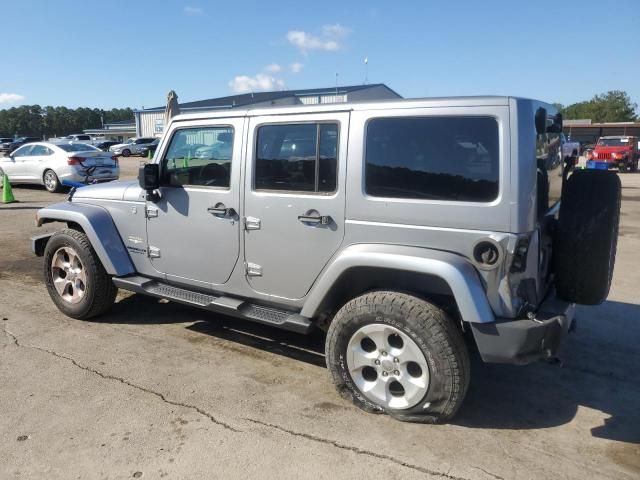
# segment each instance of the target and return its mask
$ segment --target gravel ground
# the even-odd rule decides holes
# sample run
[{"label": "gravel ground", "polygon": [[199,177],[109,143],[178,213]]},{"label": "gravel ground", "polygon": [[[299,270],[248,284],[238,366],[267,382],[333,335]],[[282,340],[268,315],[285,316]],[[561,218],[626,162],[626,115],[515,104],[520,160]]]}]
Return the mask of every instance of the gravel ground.
[{"label": "gravel ground", "polygon": [[[367,415],[340,399],[330,382],[324,364],[322,335],[305,337],[145,297],[121,293],[113,312],[95,321],[78,322],[61,315],[50,300],[42,282],[42,260],[30,255],[28,237],[45,230],[34,227],[36,209],[65,197],[48,193],[41,187],[13,187],[18,203],[0,206],[0,479],[141,478],[392,478],[500,479],[581,478],[640,479],[640,384],[636,370],[640,362],[640,294],[640,174],[623,174],[623,211],[614,283],[609,301],[598,307],[578,308],[579,328],[565,343],[562,368],[541,363],[523,367],[485,365],[473,358],[471,386],[466,402],[453,424],[434,426],[404,424],[383,416]],[[122,178],[134,178],[140,159],[122,159]]]}]

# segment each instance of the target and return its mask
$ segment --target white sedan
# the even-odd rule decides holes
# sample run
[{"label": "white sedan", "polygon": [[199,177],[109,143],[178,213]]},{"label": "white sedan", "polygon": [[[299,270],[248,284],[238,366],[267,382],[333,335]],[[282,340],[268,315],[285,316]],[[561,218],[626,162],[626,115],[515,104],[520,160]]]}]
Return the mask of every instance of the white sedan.
[{"label": "white sedan", "polygon": [[81,143],[62,143],[37,142],[24,145],[13,152],[7,157],[0,157],[0,183],[3,175],[7,175],[11,183],[29,183],[42,184],[50,192],[57,192],[61,190],[63,181],[68,180],[73,182],[90,183],[114,180],[119,179],[119,165],[116,157],[93,146]]}]

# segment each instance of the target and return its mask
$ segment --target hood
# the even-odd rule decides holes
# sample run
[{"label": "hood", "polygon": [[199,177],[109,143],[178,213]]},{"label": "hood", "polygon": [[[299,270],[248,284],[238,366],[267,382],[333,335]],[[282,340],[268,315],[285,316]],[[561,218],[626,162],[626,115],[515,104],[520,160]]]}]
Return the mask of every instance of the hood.
[{"label": "hood", "polygon": [[73,201],[81,201],[85,199],[104,200],[121,200],[140,201],[144,200],[144,192],[140,187],[137,180],[130,180],[128,181],[113,181],[100,184],[88,185],[83,187],[77,188],[73,196]]}]

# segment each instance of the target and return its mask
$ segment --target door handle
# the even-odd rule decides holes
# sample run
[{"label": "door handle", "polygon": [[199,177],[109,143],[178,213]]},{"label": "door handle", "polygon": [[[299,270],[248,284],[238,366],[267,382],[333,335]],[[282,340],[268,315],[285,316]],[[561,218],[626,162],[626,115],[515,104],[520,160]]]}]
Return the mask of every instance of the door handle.
[{"label": "door handle", "polygon": [[314,215],[304,214],[306,215],[298,215],[298,220],[304,223],[310,224],[323,225],[328,225],[332,220],[330,216]]},{"label": "door handle", "polygon": [[234,216],[236,211],[232,208],[227,208],[223,203],[219,203],[214,206],[207,207],[207,211],[217,216]]}]

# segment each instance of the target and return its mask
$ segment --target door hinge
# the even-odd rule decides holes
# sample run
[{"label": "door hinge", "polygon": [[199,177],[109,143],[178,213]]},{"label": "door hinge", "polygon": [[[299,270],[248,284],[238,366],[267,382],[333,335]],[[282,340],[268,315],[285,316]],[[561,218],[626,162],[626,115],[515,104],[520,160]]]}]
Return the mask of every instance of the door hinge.
[{"label": "door hinge", "polygon": [[260,265],[248,262],[246,264],[246,275],[249,276],[262,276],[262,268]]},{"label": "door hinge", "polygon": [[160,251],[160,250],[158,247],[150,246],[148,248],[148,257],[151,258],[158,258],[161,256]]},{"label": "door hinge", "polygon": [[245,230],[259,230],[261,227],[261,220],[257,218],[253,217],[246,217],[244,218]]},{"label": "door hinge", "polygon": [[149,207],[148,205],[145,210],[145,214],[147,218],[153,218],[158,217],[158,208],[154,207]]}]

